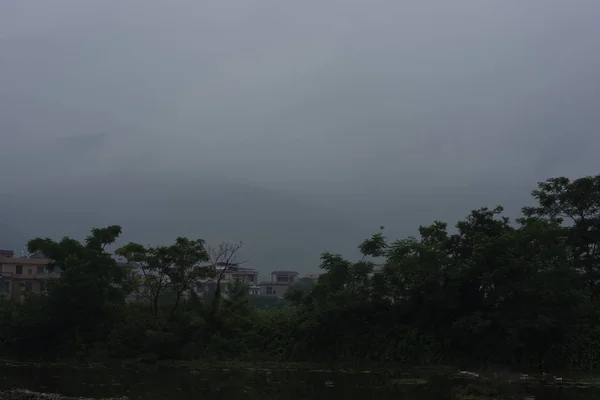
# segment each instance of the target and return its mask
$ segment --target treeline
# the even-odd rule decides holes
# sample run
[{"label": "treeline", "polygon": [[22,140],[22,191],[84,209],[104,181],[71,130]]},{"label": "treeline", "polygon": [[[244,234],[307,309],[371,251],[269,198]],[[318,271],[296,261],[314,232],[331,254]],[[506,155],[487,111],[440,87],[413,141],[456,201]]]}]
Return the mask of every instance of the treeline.
[{"label": "treeline", "polygon": [[[87,241],[36,239],[29,242],[29,251],[44,253],[61,266],[61,277],[49,283],[46,295],[31,295],[23,302],[4,300],[0,306],[0,351],[8,356],[35,357],[129,358],[150,361],[160,359],[262,359],[303,361],[439,363],[467,365],[500,365],[548,369],[567,368],[600,370],[600,175],[578,179],[554,178],[540,183],[533,193],[533,206],[523,208],[521,217],[512,220],[502,215],[502,208],[474,210],[451,231],[443,221],[419,227],[419,236],[389,242],[381,231],[359,245],[363,257],[353,262],[335,254],[322,254],[322,275],[316,284],[303,280],[286,293],[286,307],[261,311],[252,305],[246,287],[239,282],[229,286],[227,297],[217,291],[204,299],[188,293],[197,279],[208,276],[219,277],[215,254],[236,255],[232,248],[210,249],[203,241],[180,238],[172,246],[149,248],[130,243],[117,253],[149,272],[136,280],[104,250],[120,233],[119,226],[93,230]],[[144,293],[140,301],[125,301],[133,292]]]}]

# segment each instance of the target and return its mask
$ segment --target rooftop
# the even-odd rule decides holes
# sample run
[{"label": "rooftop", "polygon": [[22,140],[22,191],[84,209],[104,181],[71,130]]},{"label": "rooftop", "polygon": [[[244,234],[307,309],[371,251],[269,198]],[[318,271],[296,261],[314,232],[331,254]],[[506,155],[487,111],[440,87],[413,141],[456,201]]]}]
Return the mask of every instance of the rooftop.
[{"label": "rooftop", "polygon": [[50,263],[50,259],[32,258],[6,258],[0,257],[0,264],[6,264],[29,265],[46,265]]},{"label": "rooftop", "polygon": [[258,275],[258,271],[249,269],[244,269],[246,270],[239,270],[227,271],[229,272],[233,275]]},{"label": "rooftop", "polygon": [[217,262],[216,265],[217,266],[224,267],[235,268],[239,268],[239,264],[237,263],[218,262]]},{"label": "rooftop", "polygon": [[4,257],[11,258],[14,256],[14,251],[10,250],[8,250],[0,249],[0,258]]}]

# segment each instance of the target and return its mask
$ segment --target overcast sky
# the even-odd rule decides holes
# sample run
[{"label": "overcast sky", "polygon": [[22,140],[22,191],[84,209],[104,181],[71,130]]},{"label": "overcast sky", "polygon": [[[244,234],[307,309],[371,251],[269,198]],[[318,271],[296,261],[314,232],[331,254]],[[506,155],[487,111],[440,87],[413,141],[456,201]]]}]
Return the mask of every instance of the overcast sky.
[{"label": "overcast sky", "polygon": [[[46,181],[71,176],[105,175],[121,168],[136,168],[150,173],[188,171],[219,175],[286,192],[311,200],[325,199],[352,212],[377,208],[387,212],[409,191],[415,196],[440,186],[461,187],[495,181],[533,187],[536,181],[554,175],[584,175],[600,173],[598,154],[600,144],[600,2],[596,0],[477,0],[397,1],[360,0],[319,1],[243,0],[217,1],[101,0],[0,1],[0,178],[16,189],[42,178]],[[93,136],[85,151],[65,138]],[[65,158],[64,148],[75,154]]]}]

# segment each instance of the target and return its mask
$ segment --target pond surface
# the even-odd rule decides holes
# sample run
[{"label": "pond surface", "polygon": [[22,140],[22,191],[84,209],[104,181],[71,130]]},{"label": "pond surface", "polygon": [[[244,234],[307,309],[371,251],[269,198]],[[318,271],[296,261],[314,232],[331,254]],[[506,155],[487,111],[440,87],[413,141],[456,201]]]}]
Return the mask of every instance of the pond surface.
[{"label": "pond surface", "polygon": [[[375,397],[379,400],[395,399],[422,400],[444,400],[459,399],[457,393],[471,382],[432,376],[426,379],[403,376],[401,372],[338,372],[248,368],[241,369],[204,368],[200,369],[180,368],[168,368],[147,370],[116,368],[82,368],[36,365],[1,365],[0,370],[0,390],[18,388],[49,393],[57,393],[68,396],[101,398],[115,396],[127,396],[131,399],[226,399],[263,400],[276,399],[280,400],[323,399],[368,400]],[[600,389],[590,388],[533,386],[529,387],[513,384],[499,389],[502,394],[512,395],[511,399],[566,400],[600,400]]]}]

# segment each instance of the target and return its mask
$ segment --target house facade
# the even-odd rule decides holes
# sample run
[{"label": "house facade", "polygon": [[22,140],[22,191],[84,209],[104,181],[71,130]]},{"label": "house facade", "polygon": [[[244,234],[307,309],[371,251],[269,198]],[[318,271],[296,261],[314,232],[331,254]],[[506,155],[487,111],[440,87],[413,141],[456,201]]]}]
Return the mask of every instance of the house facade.
[{"label": "house facade", "polygon": [[[241,267],[237,264],[227,265],[223,263],[219,263],[216,267],[216,275],[223,273],[220,283],[220,287],[223,297],[227,297],[227,288],[229,284],[237,280],[245,283],[248,287],[249,295],[256,295],[260,294],[260,287],[258,284],[258,271],[252,268],[247,268]],[[215,292],[217,284],[217,278],[215,277],[201,279],[196,286],[195,290],[198,295],[205,298],[209,297]]]},{"label": "house facade", "polygon": [[54,278],[60,276],[60,269],[57,265],[50,272],[49,268],[50,260],[46,258],[36,257],[31,257],[27,258],[21,257],[13,257],[12,252],[4,251],[0,255],[0,295],[6,297],[18,300],[22,300],[27,293],[41,293],[45,292],[48,279]]},{"label": "house facade", "polygon": [[260,295],[270,296],[274,296],[279,298],[283,298],[289,287],[293,285],[298,282],[299,273],[295,271],[284,271],[278,270],[272,272],[270,281],[264,281],[260,283]]},{"label": "house facade", "polygon": [[[0,297],[6,297],[17,300],[23,300],[28,293],[45,293],[49,279],[60,277],[60,266],[54,265],[50,271],[51,261],[41,255],[32,255],[28,257],[15,257],[12,251],[0,249]],[[279,270],[271,272],[269,281],[258,282],[259,272],[255,269],[242,267],[234,263],[233,265],[217,265],[217,274],[224,272],[220,283],[222,296],[227,297],[227,288],[229,284],[237,280],[248,285],[249,296],[272,296],[282,299],[289,288],[299,281],[299,273],[295,271],[287,271]],[[193,290],[201,297],[210,297],[216,291],[217,279],[213,277],[201,279]],[[141,278],[141,273],[133,266],[117,260],[117,265],[130,271],[134,277]],[[141,300],[139,293],[133,293],[128,300]],[[318,275],[308,276],[313,280],[318,280]]]}]

